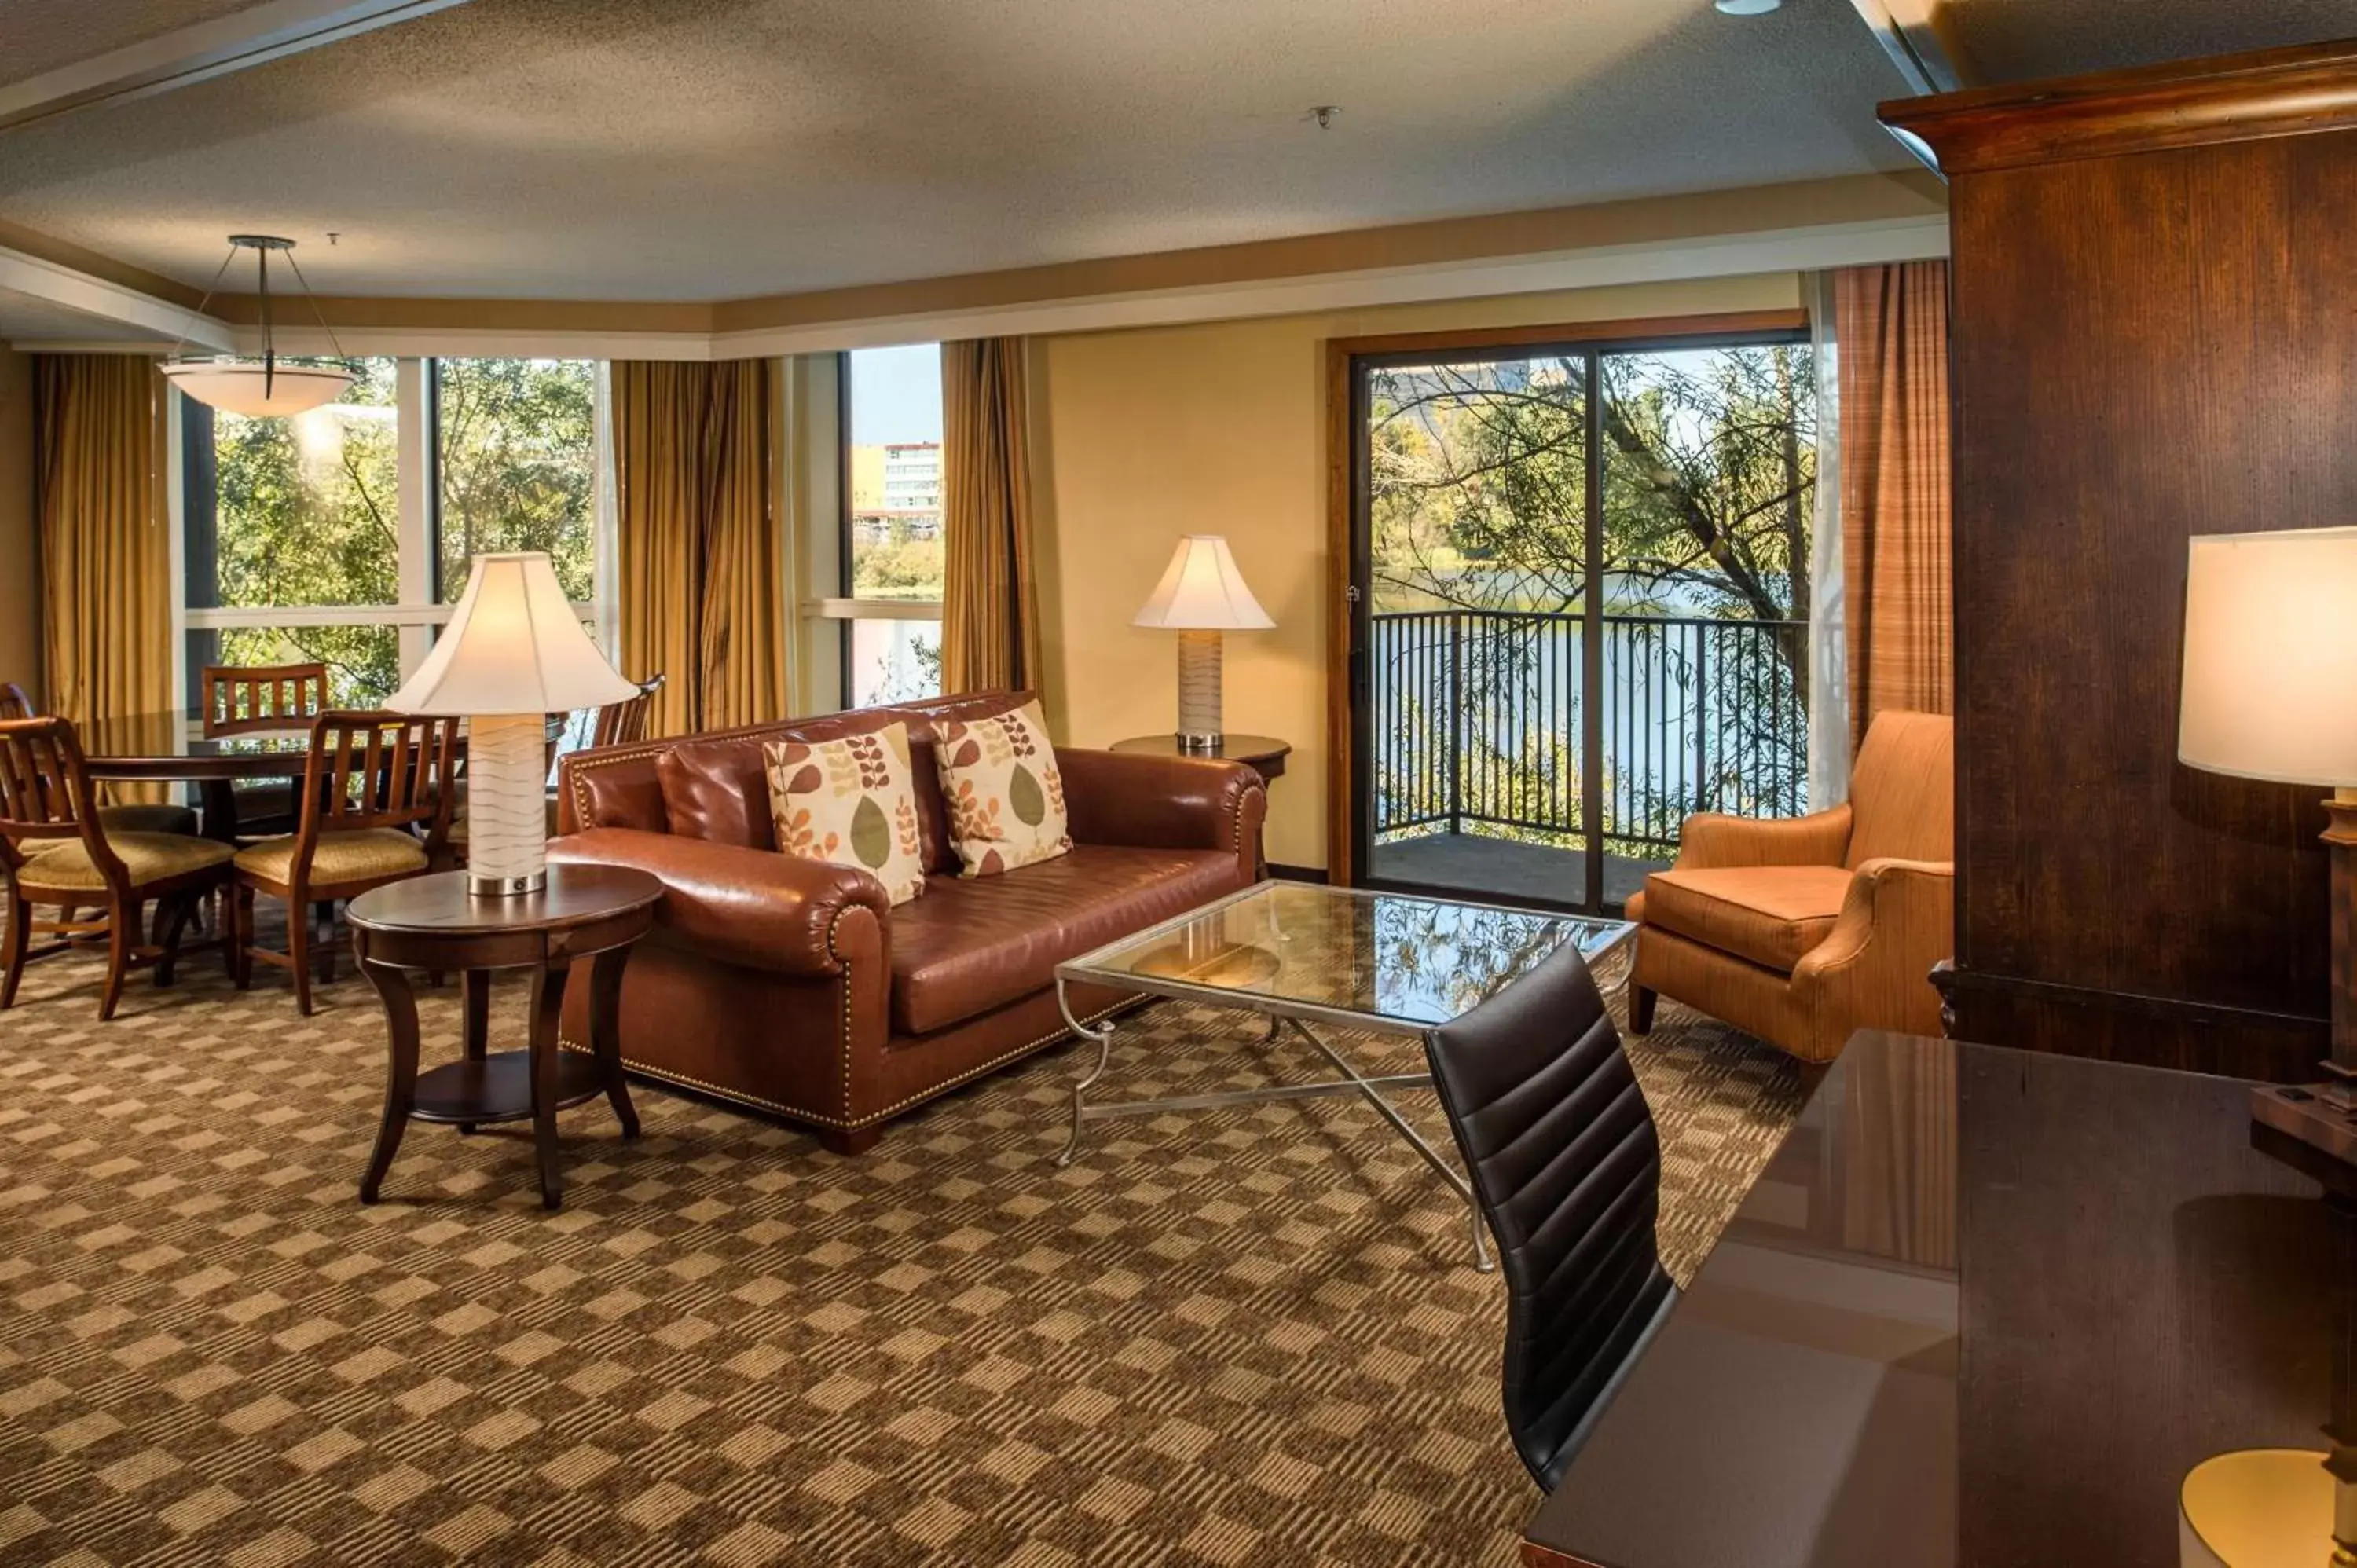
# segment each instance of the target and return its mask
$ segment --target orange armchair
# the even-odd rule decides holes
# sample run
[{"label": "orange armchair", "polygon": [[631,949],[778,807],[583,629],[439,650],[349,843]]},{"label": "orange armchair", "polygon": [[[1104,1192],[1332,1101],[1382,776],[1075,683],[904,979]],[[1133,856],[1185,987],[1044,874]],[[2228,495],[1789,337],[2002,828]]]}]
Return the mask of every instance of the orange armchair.
[{"label": "orange armchair", "polygon": [[1751,1033],[1807,1061],[1830,1061],[1857,1028],[1877,1027],[1934,1035],[1941,1032],[1941,1002],[1928,974],[1953,948],[1953,776],[1952,721],[1944,715],[1888,711],[1874,717],[1854,768],[1848,802],[1800,819],[1761,822],[1710,813],[1687,819],[1674,868],[1651,875],[1626,912],[1640,929],[1630,991],[1630,1026],[1641,1036],[1649,1030],[1657,995],[1666,995]]}]

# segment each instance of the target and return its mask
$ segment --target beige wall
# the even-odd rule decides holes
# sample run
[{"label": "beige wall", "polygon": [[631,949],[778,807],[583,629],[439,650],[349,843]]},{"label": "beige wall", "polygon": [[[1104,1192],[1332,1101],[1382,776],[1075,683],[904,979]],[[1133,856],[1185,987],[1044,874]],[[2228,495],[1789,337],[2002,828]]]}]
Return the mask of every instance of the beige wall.
[{"label": "beige wall", "polygon": [[0,345],[0,681],[16,681],[39,695],[40,631],[38,611],[38,545],[34,519],[32,359]]},{"label": "beige wall", "polygon": [[1272,788],[1267,851],[1276,863],[1321,868],[1327,862],[1325,340],[1333,338],[1531,325],[1576,324],[1707,312],[1792,308],[1803,303],[1799,278],[1782,274],[1184,327],[1050,337],[1036,341],[1033,362],[1039,553],[1049,714],[1059,741],[1085,746],[1172,728],[1176,701],[1174,636],[1129,626],[1184,532],[1224,532],[1247,580],[1278,625],[1270,632],[1231,634],[1226,640],[1225,725],[1231,732],[1281,736],[1296,746],[1286,777]]}]

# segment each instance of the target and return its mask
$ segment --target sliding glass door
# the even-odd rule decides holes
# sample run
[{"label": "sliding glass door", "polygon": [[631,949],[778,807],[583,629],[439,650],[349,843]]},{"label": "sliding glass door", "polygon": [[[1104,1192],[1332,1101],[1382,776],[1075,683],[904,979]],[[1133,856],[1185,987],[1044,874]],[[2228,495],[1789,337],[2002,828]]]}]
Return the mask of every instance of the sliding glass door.
[{"label": "sliding glass door", "polygon": [[1356,357],[1351,363],[1353,565],[1351,662],[1356,865],[1365,883],[1584,908],[1616,908],[1674,854],[1683,819],[1697,810],[1792,815],[1805,802],[1808,571],[1815,449],[1810,348],[1797,333],[1644,343],[1583,343]]}]

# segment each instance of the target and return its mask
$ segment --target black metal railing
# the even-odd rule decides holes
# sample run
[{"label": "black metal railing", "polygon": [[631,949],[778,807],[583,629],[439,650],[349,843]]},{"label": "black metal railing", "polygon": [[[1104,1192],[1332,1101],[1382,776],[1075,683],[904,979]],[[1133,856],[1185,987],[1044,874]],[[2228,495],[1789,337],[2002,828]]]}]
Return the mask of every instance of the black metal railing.
[{"label": "black metal railing", "polygon": [[[1566,843],[1586,832],[1584,618],[1579,615],[1457,609],[1376,614],[1371,618],[1376,835],[1436,825],[1455,832],[1470,822]],[[1605,840],[1645,853],[1674,848],[1684,816],[1701,810],[1788,817],[1806,809],[1806,626],[1803,622],[1609,615],[1601,618],[1601,833]]]}]

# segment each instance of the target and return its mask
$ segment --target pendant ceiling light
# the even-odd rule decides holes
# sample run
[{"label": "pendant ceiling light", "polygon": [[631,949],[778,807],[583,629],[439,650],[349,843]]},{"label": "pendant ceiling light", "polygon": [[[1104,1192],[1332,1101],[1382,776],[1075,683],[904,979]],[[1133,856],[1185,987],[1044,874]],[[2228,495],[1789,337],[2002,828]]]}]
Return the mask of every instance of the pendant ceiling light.
[{"label": "pendant ceiling light", "polygon": [[257,263],[257,291],[264,349],[260,359],[232,358],[184,359],[178,356],[186,335],[161,370],[169,381],[192,399],[220,410],[247,416],[278,416],[303,413],[334,401],[356,378],[341,366],[281,365],[274,350],[269,272],[271,252],[281,252],[339,359],[343,353],[291,254],[295,241],[275,236],[238,234],[229,236],[231,250],[197,310],[201,316],[221,279],[242,249],[254,252]]}]

